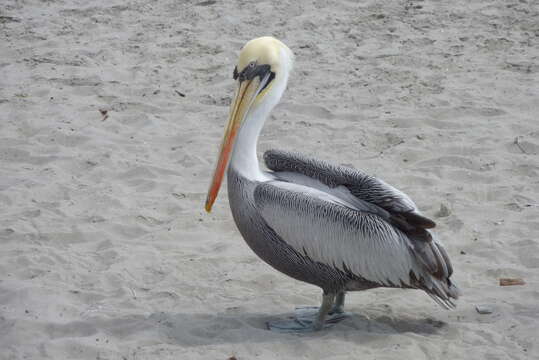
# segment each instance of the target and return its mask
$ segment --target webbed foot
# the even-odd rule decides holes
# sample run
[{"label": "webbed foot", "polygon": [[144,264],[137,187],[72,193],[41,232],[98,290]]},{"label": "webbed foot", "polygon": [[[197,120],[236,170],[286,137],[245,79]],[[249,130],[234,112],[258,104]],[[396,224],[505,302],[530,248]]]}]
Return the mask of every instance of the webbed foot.
[{"label": "webbed foot", "polygon": [[313,332],[324,329],[329,328],[343,320],[350,317],[351,313],[341,312],[337,312],[335,311],[326,315],[323,322],[319,322],[320,309],[316,307],[297,307],[295,310],[295,316],[287,320],[281,320],[271,321],[267,323],[268,330],[284,333],[304,333]]}]

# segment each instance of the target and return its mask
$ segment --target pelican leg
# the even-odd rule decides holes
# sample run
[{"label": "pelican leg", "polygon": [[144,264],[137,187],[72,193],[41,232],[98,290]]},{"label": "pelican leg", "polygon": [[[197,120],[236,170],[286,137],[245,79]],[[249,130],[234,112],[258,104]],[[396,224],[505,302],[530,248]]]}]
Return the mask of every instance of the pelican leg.
[{"label": "pelican leg", "polygon": [[335,300],[335,302],[330,312],[329,313],[330,315],[337,314],[343,314],[344,312],[344,308],[345,296],[346,292],[344,290],[337,293]]},{"label": "pelican leg", "polygon": [[313,324],[313,330],[318,331],[320,330],[324,327],[326,318],[334,303],[335,298],[335,294],[325,294],[324,292],[323,296],[323,300],[315,321]]},{"label": "pelican leg", "polygon": [[323,300],[321,305],[319,308],[311,307],[306,307],[296,308],[295,317],[289,320],[281,321],[273,321],[267,323],[268,329],[277,332],[282,332],[286,333],[295,332],[307,332],[318,331],[331,326],[347,317],[348,315],[344,313],[337,313],[328,315],[334,304],[335,294],[331,293],[323,294]]}]

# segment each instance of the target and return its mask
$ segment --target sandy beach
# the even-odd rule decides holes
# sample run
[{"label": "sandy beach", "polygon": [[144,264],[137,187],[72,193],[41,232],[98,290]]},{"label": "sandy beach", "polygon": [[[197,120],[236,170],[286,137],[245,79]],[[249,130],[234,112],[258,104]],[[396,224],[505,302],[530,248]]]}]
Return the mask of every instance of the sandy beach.
[{"label": "sandy beach", "polygon": [[[539,3],[530,0],[452,1],[234,1],[4,0],[0,8],[0,359],[10,359],[240,359],[387,359],[538,359],[539,353]],[[269,34],[284,41],[297,56],[288,89],[262,133],[258,152],[272,148],[294,150],[366,171],[405,191],[438,224],[436,233],[446,247],[455,267],[454,279],[464,293],[454,311],[443,310],[421,291],[381,289],[349,294],[346,308],[355,315],[329,330],[305,335],[269,333],[264,322],[293,315],[294,306],[320,304],[320,289],[283,276],[258,259],[245,244],[232,220],[224,187],[211,214],[204,213],[204,202],[235,85],[231,75],[240,49],[247,40]],[[525,285],[499,286],[499,278],[523,278]],[[476,306],[485,306],[491,314],[478,314]]]}]

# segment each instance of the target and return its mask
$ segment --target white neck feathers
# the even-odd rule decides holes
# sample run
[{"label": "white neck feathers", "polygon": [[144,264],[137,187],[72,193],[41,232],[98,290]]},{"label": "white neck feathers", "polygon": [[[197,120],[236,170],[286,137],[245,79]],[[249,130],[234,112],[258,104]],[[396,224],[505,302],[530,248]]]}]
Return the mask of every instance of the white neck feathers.
[{"label": "white neck feathers", "polygon": [[286,88],[288,78],[292,65],[292,55],[289,49],[281,48],[280,55],[280,67],[276,70],[276,74],[270,89],[261,102],[250,109],[245,118],[237,136],[230,164],[238,173],[250,180],[257,181],[267,180],[267,176],[260,170],[257,154],[257,148],[258,138],[264,124],[271,111],[278,103]]}]

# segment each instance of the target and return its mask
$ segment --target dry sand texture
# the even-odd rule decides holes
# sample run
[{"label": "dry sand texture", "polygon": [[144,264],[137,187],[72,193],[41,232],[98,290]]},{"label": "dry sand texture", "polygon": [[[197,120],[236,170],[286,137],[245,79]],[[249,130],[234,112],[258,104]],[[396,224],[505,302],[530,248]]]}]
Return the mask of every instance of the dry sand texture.
[{"label": "dry sand texture", "polygon": [[[538,359],[539,349],[539,4],[532,0],[463,1],[236,1],[2,0],[0,8],[0,359],[11,359],[271,359]],[[445,243],[456,267],[455,279],[465,293],[456,312],[443,311],[418,291],[378,290],[349,295],[348,308],[357,315],[329,331],[304,336],[275,334],[263,329],[265,320],[290,315],[295,305],[318,305],[320,290],[282,276],[252,255],[234,227],[223,190],[212,215],[203,213],[203,203],[234,85],[231,76],[239,49],[250,38],[270,34],[280,38],[296,52],[296,67],[283,102],[273,113],[261,138],[261,150],[273,147],[298,150],[374,173],[409,193],[427,215],[437,218],[439,236]],[[524,278],[526,285],[499,287],[500,277]],[[475,305],[492,306],[493,314],[478,315]]]}]

